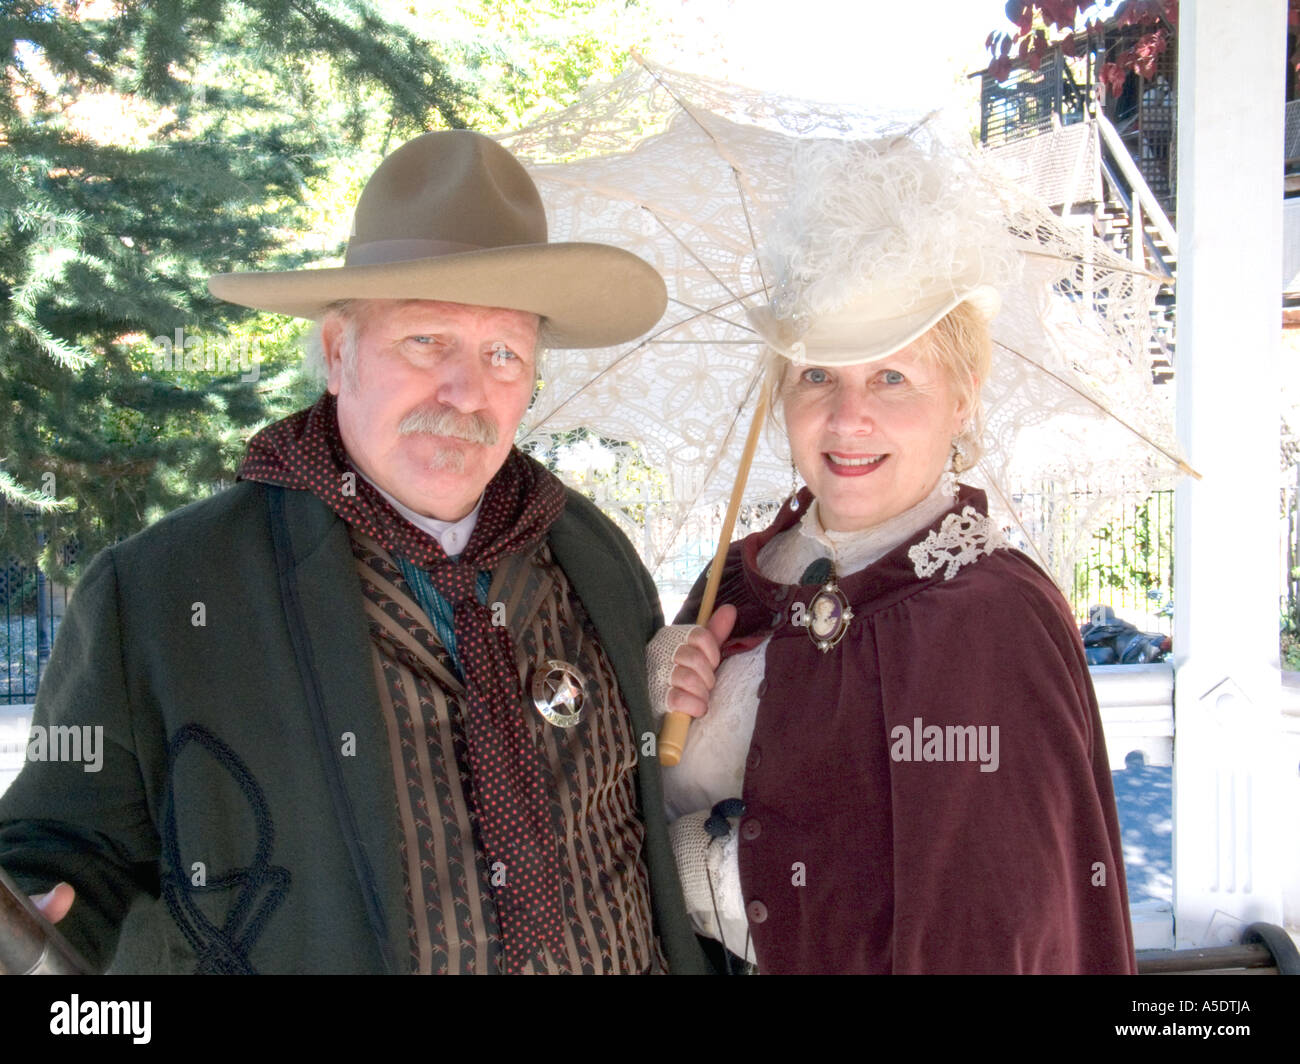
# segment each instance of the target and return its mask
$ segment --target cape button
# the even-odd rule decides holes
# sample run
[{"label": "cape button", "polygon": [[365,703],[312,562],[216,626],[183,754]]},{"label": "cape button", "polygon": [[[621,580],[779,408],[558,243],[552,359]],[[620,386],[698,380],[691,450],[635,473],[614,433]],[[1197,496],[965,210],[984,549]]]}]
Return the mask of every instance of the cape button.
[{"label": "cape button", "polygon": [[768,911],[765,905],[761,901],[755,900],[748,903],[746,907],[746,914],[750,922],[756,924],[765,922],[768,916]]},{"label": "cape button", "polygon": [[758,837],[761,833],[761,825],[760,821],[754,818],[748,818],[743,823],[741,827],[741,834],[743,839],[748,840],[752,840]]},{"label": "cape button", "polygon": [[771,627],[774,629],[780,628],[785,620],[785,615],[783,611],[777,611],[772,614]]}]

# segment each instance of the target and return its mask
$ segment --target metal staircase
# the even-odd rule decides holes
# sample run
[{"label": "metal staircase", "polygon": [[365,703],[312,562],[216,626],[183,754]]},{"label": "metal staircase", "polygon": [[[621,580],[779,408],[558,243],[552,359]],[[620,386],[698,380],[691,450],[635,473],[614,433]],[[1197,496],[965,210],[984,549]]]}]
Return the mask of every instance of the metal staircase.
[{"label": "metal staircase", "polygon": [[1105,117],[1097,115],[1064,126],[1046,127],[1039,132],[1006,140],[986,150],[1026,175],[1025,185],[1059,213],[1091,227],[1095,235],[1139,270],[1166,280],[1153,310],[1153,328],[1149,347],[1151,374],[1157,384],[1172,380],[1175,325],[1174,286],[1177,274],[1177,234],[1159,198],[1155,195],[1119,133]]}]

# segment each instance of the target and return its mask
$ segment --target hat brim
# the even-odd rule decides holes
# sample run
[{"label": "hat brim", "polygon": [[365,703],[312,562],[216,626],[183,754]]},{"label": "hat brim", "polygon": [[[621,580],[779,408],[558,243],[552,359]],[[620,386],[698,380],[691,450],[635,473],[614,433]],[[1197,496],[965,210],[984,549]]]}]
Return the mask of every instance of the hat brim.
[{"label": "hat brim", "polygon": [[310,319],[320,318],[328,304],[345,299],[422,299],[530,311],[544,319],[547,340],[553,347],[600,348],[631,340],[647,332],[663,314],[668,298],[663,280],[653,267],[630,252],[608,245],[589,243],[551,243],[497,248],[379,264],[278,272],[243,272],[213,275],[208,281],[209,290],[220,299],[261,310]]},{"label": "hat brim", "polygon": [[854,365],[867,364],[893,355],[924,335],[942,319],[964,302],[971,302],[988,321],[1000,310],[1001,298],[995,287],[980,285],[908,314],[869,320],[855,319],[844,328],[825,331],[821,336],[816,328],[802,337],[803,349],[799,361],[821,365]]}]

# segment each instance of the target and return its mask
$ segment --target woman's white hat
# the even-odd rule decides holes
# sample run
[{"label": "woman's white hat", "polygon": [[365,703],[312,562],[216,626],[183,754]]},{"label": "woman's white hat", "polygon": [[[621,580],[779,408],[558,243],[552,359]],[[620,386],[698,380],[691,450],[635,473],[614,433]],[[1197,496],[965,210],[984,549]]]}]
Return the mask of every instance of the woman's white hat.
[{"label": "woman's white hat", "polygon": [[761,251],[777,292],[771,302],[748,311],[749,321],[769,347],[795,362],[852,366],[882,359],[914,342],[963,302],[969,302],[988,320],[1001,308],[1000,286],[1012,281],[1019,267],[1001,207],[957,153],[904,136],[874,142],[823,140],[802,145],[794,157],[791,201],[773,224]]},{"label": "woman's white hat", "polygon": [[295,317],[319,318],[330,303],[346,299],[425,299],[529,311],[544,318],[548,342],[558,347],[604,347],[634,338],[651,329],[666,307],[666,288],[656,269],[632,253],[608,245],[592,243],[548,243],[545,211],[533,180],[509,151],[489,138],[467,130],[430,132],[411,140],[386,157],[364,187],[357,206],[343,267],[285,271],[218,274],[209,279],[209,288],[219,299]]},{"label": "woman's white hat", "polygon": [[886,291],[872,290],[839,311],[817,317],[801,332],[792,320],[777,318],[771,304],[749,310],[748,318],[768,346],[798,364],[853,365],[877,361],[899,351],[921,337],[963,302],[969,302],[989,321],[999,311],[1002,299],[997,289],[984,283],[969,286],[951,285],[918,296],[914,291]]}]

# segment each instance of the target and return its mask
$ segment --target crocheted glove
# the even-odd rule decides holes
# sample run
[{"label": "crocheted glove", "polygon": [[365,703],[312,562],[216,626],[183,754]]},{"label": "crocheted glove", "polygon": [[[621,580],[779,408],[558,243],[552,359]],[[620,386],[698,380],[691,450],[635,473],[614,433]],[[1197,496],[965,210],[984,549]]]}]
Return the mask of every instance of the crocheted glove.
[{"label": "crocheted glove", "polygon": [[[724,839],[715,841],[705,829],[705,823],[711,814],[708,810],[685,815],[670,825],[670,841],[677,864],[687,910],[697,928],[714,939],[720,938],[714,909],[725,920],[743,922],[746,918],[738,864],[738,833],[734,830]],[[741,948],[740,943],[729,943],[737,953]]]},{"label": "crocheted glove", "polygon": [[671,676],[675,665],[674,654],[685,643],[696,626],[692,625],[672,625],[660,629],[647,646],[646,659],[651,708],[656,717],[661,717],[668,712],[666,698],[671,685]]}]

